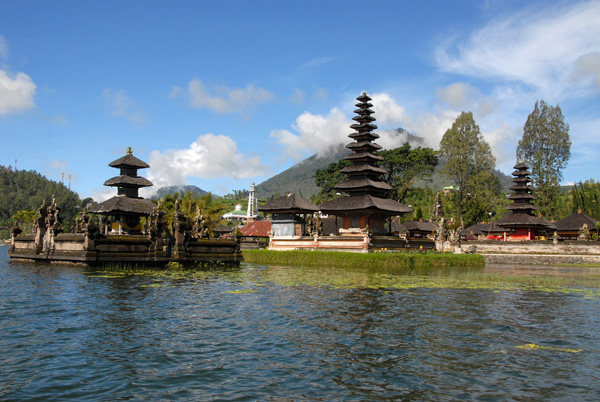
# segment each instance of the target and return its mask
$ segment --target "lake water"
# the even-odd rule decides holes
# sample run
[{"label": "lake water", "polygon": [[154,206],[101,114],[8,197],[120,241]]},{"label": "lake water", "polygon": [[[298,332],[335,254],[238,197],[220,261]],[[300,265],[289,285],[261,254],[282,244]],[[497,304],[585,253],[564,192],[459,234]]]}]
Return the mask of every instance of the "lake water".
[{"label": "lake water", "polygon": [[[208,272],[114,274],[90,271],[84,268],[7,262],[6,247],[0,247],[0,401],[354,401],[600,401],[600,305],[598,287],[580,279],[595,271],[577,269],[519,270],[523,275],[579,278],[566,287],[561,283],[502,284],[491,281],[479,286],[467,279],[447,279],[443,274],[402,278],[397,275],[356,270],[304,269],[243,264],[240,269]],[[517,348],[532,343],[542,348]],[[507,267],[496,267],[497,272],[507,271]]]}]

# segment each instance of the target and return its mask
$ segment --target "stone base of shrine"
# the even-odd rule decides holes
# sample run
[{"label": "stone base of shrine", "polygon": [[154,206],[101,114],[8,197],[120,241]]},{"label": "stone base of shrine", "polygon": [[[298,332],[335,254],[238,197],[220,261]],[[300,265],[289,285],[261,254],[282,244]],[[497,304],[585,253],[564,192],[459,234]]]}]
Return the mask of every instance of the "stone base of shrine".
[{"label": "stone base of shrine", "polygon": [[370,236],[367,234],[345,234],[336,236],[289,236],[271,237],[269,243],[268,250],[310,250],[339,251],[365,253],[380,251],[398,251],[432,249],[436,247],[435,242],[428,240],[411,240],[401,239],[396,236]]},{"label": "stone base of shrine", "polygon": [[124,264],[163,267],[172,262],[193,266],[200,264],[207,264],[218,263],[230,265],[239,265],[243,258],[239,245],[235,240],[215,239],[195,239],[177,248],[173,247],[161,246],[158,250],[146,236],[124,235],[99,235],[90,239],[85,233],[60,234],[50,239],[45,239],[44,245],[37,245],[33,235],[20,235],[14,238],[8,252],[11,261],[20,261],[46,263],[86,265],[84,266],[120,265]]}]

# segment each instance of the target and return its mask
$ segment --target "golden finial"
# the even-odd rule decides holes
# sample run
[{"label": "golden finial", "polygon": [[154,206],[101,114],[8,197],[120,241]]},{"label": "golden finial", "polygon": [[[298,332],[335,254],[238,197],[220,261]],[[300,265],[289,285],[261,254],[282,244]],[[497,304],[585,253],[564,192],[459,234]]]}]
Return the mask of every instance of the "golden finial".
[{"label": "golden finial", "polygon": [[131,147],[128,147],[126,153],[126,155],[130,156],[130,154],[131,156],[133,152]]}]

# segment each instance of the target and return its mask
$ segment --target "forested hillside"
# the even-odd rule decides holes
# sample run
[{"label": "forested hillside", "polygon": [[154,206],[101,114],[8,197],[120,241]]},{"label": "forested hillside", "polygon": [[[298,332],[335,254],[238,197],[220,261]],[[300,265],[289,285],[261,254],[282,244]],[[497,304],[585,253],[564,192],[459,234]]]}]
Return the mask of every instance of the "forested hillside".
[{"label": "forested hillside", "polygon": [[[323,156],[314,155],[256,186],[256,194],[259,199],[265,199],[275,196],[281,196],[291,192],[307,198],[318,193],[320,189],[315,182],[314,176],[319,169],[326,169],[330,164],[338,161],[348,155],[349,151],[342,143],[337,147],[333,147],[330,152]],[[432,190],[438,191],[445,187],[453,184],[452,180],[440,173],[445,163],[445,159],[440,158],[439,164],[434,173],[428,180],[417,180],[413,187],[427,187]],[[509,192],[508,188],[512,185],[511,177],[497,170],[494,173],[500,181],[504,192]]]},{"label": "forested hillside", "polygon": [[63,224],[67,230],[73,226],[75,217],[80,207],[82,202],[77,194],[69,190],[64,184],[50,180],[36,171],[27,171],[21,170],[13,171],[11,167],[0,166],[0,226],[3,230],[2,234],[6,236],[6,229],[14,224],[11,219],[18,211],[37,211],[45,198],[47,205],[51,204],[53,194],[57,205],[61,210],[60,215],[63,219]]}]

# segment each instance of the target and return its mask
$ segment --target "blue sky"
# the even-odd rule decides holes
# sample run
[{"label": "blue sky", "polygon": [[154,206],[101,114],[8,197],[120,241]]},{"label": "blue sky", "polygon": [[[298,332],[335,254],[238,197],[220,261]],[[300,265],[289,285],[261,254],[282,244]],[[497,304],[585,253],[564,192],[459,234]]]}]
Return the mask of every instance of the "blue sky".
[{"label": "blue sky", "polygon": [[442,136],[461,111],[472,111],[485,139],[491,144],[499,169],[510,175],[522,128],[537,99],[560,105],[571,132],[572,156],[564,175],[564,183],[599,178],[600,110],[600,1],[347,1],[29,1],[0,1],[0,164],[37,171],[54,180],[63,180],[82,196],[102,200],[116,193],[101,183],[118,173],[107,164],[123,155],[130,145],[136,156],[152,165],[141,173],[155,183],[154,190],[163,185],[192,184],[221,195],[260,183],[314,153],[326,152],[329,145],[348,142],[356,97],[365,90],[373,99],[381,145],[388,148],[401,145],[402,139],[386,135],[386,130],[402,127],[426,139],[426,145],[437,149]]}]

